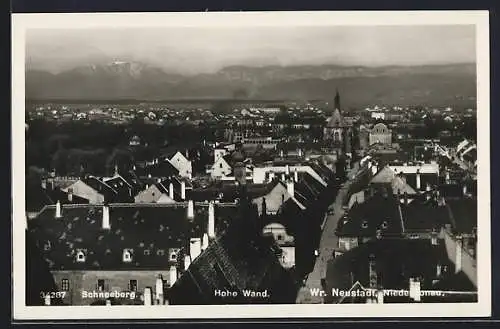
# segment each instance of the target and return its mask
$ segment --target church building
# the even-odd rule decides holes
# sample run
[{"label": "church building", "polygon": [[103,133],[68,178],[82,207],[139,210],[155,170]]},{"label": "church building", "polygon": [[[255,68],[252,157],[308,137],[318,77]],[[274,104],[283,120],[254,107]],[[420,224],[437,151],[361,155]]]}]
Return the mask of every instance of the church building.
[{"label": "church building", "polygon": [[341,111],[340,98],[339,93],[337,89],[334,101],[334,112],[328,120],[323,130],[323,140],[328,143],[331,147],[336,148],[343,151],[342,153],[351,153],[351,144],[352,126],[345,121]]}]

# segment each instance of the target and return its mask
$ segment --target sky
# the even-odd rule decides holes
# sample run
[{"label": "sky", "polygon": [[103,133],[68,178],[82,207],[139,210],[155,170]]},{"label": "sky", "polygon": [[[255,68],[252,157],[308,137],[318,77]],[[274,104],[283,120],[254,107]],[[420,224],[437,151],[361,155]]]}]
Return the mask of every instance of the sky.
[{"label": "sky", "polygon": [[97,64],[115,61],[137,61],[160,67],[169,72],[189,74],[210,73],[230,65],[262,66],[267,65],[314,65],[327,64],[377,66],[392,65],[415,65],[461,63],[474,63],[476,59],[475,30],[474,25],[445,25],[441,26],[348,26],[308,27],[266,27],[210,28],[192,27],[174,28],[58,29],[33,29],[26,32],[26,61],[29,68],[44,69],[54,73],[85,64]]}]

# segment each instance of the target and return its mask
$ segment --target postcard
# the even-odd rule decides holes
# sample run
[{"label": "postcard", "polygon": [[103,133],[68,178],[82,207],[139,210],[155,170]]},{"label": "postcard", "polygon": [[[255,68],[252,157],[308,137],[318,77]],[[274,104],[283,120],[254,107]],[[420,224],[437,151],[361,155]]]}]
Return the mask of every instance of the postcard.
[{"label": "postcard", "polygon": [[489,317],[491,310],[489,91],[489,24],[487,11],[359,12],[263,12],[16,14],[12,15],[12,70],[13,316],[15,320],[203,319],[417,317]]}]

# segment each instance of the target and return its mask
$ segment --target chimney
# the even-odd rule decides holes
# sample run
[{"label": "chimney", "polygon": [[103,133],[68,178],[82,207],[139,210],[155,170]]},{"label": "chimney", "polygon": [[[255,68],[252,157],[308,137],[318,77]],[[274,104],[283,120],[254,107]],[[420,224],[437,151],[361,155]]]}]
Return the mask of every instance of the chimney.
[{"label": "chimney", "polygon": [[172,287],[175,283],[177,279],[177,270],[176,266],[171,266],[169,272],[170,287],[171,285]]},{"label": "chimney", "polygon": [[383,290],[379,289],[378,291],[377,289],[377,303],[379,304],[383,304],[384,302],[384,294]]},{"label": "chimney", "polygon": [[155,304],[159,304],[162,305],[164,300],[164,285],[163,278],[161,274],[160,274],[157,276],[155,288]]},{"label": "chimney", "polygon": [[410,299],[416,302],[420,302],[421,300],[421,289],[420,282],[419,280],[414,278],[410,278],[409,283],[409,295]]},{"label": "chimney", "polygon": [[438,245],[438,233],[434,231],[432,232],[431,233],[431,245],[435,245],[434,246]]},{"label": "chimney", "polygon": [[172,182],[170,182],[168,190],[169,194],[169,198],[173,200],[174,200],[174,187]]},{"label": "chimney", "polygon": [[115,176],[119,175],[118,167],[119,166],[115,164],[114,169],[114,174]]},{"label": "chimney", "polygon": [[157,183],[160,184],[162,180],[161,178],[157,178]]},{"label": "chimney", "polygon": [[191,257],[189,255],[185,255],[184,260],[184,270],[187,270],[189,267],[191,263]]},{"label": "chimney", "polygon": [[286,179],[286,177],[285,173],[282,173],[281,178],[281,179],[284,183]]},{"label": "chimney", "polygon": [[419,190],[421,189],[421,182],[420,169],[417,169],[416,174],[416,189]]},{"label": "chimney", "polygon": [[187,218],[189,219],[193,219],[194,217],[194,202],[191,200],[188,201],[187,212]]},{"label": "chimney", "polygon": [[282,148],[280,151],[280,157],[283,158],[284,156],[284,152]]},{"label": "chimney", "polygon": [[68,201],[71,202],[73,201],[73,190],[72,188],[68,188]]},{"label": "chimney", "polygon": [[103,214],[102,221],[102,228],[105,229],[110,229],[110,221],[109,206],[106,204],[103,205],[102,214]]},{"label": "chimney", "polygon": [[290,175],[290,169],[288,163],[285,167],[285,171],[286,175]]},{"label": "chimney", "polygon": [[62,217],[62,213],[61,204],[59,200],[58,200],[56,204],[55,216],[56,218],[60,218]]},{"label": "chimney", "polygon": [[298,172],[296,169],[294,172],[294,180],[297,184],[299,179],[298,176]]},{"label": "chimney", "polygon": [[190,241],[190,250],[189,250],[191,261],[194,261],[201,253],[201,239],[199,238],[191,238]]},{"label": "chimney", "polygon": [[144,290],[144,305],[148,306],[152,305],[152,296],[151,287],[146,287]]},{"label": "chimney", "polygon": [[292,197],[294,196],[294,182],[292,180],[288,180],[286,183],[287,190],[288,194]]},{"label": "chimney", "polygon": [[186,196],[186,192],[185,181],[181,181],[181,199],[184,200],[185,200]]},{"label": "chimney", "polygon": [[209,240],[207,232],[206,234],[205,232],[202,238],[201,246],[201,250],[203,251],[207,249],[209,245]]},{"label": "chimney", "polygon": [[376,175],[378,171],[378,167],[375,163],[371,166],[372,174],[372,175]]},{"label": "chimney", "polygon": [[136,168],[135,163],[132,168],[133,171],[136,171]]},{"label": "chimney", "polygon": [[185,155],[186,159],[190,160],[189,159],[189,151],[187,148],[185,151]]},{"label": "chimney", "polygon": [[459,273],[462,269],[462,249],[463,243],[462,236],[457,236],[456,239],[455,244],[456,248],[455,255],[455,273]]},{"label": "chimney", "polygon": [[215,238],[215,209],[213,201],[210,201],[208,211],[208,227],[207,231],[208,235],[208,238],[212,239]]}]

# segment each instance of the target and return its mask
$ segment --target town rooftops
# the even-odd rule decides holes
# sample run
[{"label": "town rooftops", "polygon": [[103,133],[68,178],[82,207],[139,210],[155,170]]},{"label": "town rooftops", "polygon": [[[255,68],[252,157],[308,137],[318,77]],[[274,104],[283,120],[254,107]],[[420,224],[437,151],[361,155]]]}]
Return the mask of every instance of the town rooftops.
[{"label": "town rooftops", "polygon": [[[192,262],[188,269],[169,291],[169,301],[173,304],[214,304],[249,303],[291,303],[295,298],[296,290],[290,275],[280,264],[276,255],[279,249],[273,245],[272,238],[266,238],[252,232],[246,232],[246,236],[242,236],[243,232],[227,234],[216,240]],[[245,297],[242,292],[247,289],[254,291],[261,291],[268,290],[269,298],[253,298]],[[237,297],[222,297],[213,293],[219,290],[238,291]]]},{"label": "town rooftops", "polygon": [[385,194],[377,193],[362,204],[355,203],[347,214],[339,221],[336,232],[338,236],[356,236],[374,237],[379,230],[382,234],[387,234],[393,236],[397,236],[401,234],[403,230],[403,225],[401,216],[399,200],[395,199],[391,192],[387,191]]},{"label": "town rooftops", "polygon": [[[371,259],[373,261],[374,271],[377,275],[377,284],[385,289],[409,289],[409,278],[423,277],[422,289],[432,289],[432,280],[437,278],[436,268],[438,264],[451,268],[444,244],[433,245],[427,240],[399,240],[377,240],[368,242],[341,255],[330,261],[327,266],[326,281],[327,292],[332,289],[349,290],[358,280],[363,288],[369,288],[370,274],[369,264]],[[342,301],[342,296],[331,296],[327,302],[338,303]],[[386,297],[383,302],[398,302],[390,297]],[[351,302],[349,297],[342,302]],[[461,289],[461,286],[455,286],[454,289]],[[405,301],[408,302],[408,296]]]},{"label": "town rooftops", "polygon": [[[28,228],[49,265],[51,270],[121,270],[157,268],[166,268],[169,261],[169,251],[187,247],[191,237],[201,237],[208,229],[208,203],[194,203],[192,219],[187,218],[187,203],[170,204],[109,204],[109,228],[106,228],[103,212],[106,208],[95,205],[61,205],[61,217],[56,218],[57,206],[48,206],[35,218],[28,221]],[[217,234],[223,233],[231,221],[239,216],[238,206],[234,204],[216,204],[214,207],[215,227]],[[125,250],[129,250],[133,256],[130,262],[123,262],[122,257]],[[77,261],[78,252],[82,252],[85,258],[84,262]]]}]

